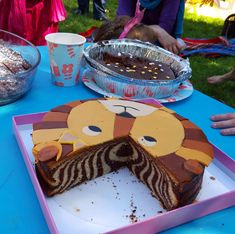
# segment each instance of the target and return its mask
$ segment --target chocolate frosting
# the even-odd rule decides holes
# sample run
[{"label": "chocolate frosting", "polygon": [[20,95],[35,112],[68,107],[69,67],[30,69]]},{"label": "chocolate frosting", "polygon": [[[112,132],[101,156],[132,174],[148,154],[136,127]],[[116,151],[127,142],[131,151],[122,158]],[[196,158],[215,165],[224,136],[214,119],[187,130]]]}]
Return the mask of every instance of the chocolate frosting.
[{"label": "chocolate frosting", "polygon": [[186,160],[181,157],[178,156],[174,153],[170,154],[165,156],[159,157],[160,162],[163,164],[178,181],[183,182],[191,181],[192,179],[195,175],[192,173],[184,169],[184,163]]},{"label": "chocolate frosting", "polygon": [[73,145],[69,144],[62,144],[62,156],[60,157],[64,157],[70,153],[73,152]]},{"label": "chocolate frosting", "polygon": [[66,121],[54,121],[56,122],[50,121],[43,121],[41,122],[33,123],[33,130],[46,129],[62,128],[67,128],[68,126]]},{"label": "chocolate frosting", "polygon": [[72,109],[72,107],[68,105],[63,105],[56,107],[50,110],[53,112],[54,112],[69,113]]},{"label": "chocolate frosting", "polygon": [[49,112],[45,114],[43,118],[43,121],[53,121],[51,122],[60,121],[65,121],[66,123],[68,116],[68,114],[67,113],[57,112]]}]

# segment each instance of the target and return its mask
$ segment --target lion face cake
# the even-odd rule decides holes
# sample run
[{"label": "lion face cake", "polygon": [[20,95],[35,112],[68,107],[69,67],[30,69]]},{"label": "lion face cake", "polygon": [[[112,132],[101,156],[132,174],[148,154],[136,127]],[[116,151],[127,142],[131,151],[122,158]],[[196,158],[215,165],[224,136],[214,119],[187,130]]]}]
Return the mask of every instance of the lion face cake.
[{"label": "lion face cake", "polygon": [[193,202],[200,190],[205,166],[209,165],[213,157],[213,148],[202,131],[188,120],[161,105],[155,104],[150,105],[139,102],[117,99],[96,99],[92,100],[76,101],[55,108],[45,114],[41,122],[34,123],[32,136],[34,145],[33,152],[36,162],[36,169],[39,180],[45,193],[50,196],[60,193],[84,182],[95,178],[125,166],[147,186],[165,209],[170,210]]}]

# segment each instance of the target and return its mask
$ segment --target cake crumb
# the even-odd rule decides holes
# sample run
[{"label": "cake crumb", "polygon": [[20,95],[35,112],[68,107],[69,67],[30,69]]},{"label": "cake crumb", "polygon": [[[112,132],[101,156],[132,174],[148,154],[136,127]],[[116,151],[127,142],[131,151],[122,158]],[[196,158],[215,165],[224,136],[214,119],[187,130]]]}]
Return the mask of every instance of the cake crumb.
[{"label": "cake crumb", "polygon": [[132,193],[130,202],[131,214],[129,216],[130,222],[133,223],[138,222],[138,217],[136,216],[137,206],[134,205],[133,199],[133,195]]},{"label": "cake crumb", "polygon": [[132,223],[134,223],[138,221],[137,217],[133,214],[132,213],[129,217]]},{"label": "cake crumb", "polygon": [[80,209],[79,208],[75,208],[76,212],[80,212]]},{"label": "cake crumb", "polygon": [[211,181],[212,180],[216,180],[216,178],[212,176],[210,176]]}]

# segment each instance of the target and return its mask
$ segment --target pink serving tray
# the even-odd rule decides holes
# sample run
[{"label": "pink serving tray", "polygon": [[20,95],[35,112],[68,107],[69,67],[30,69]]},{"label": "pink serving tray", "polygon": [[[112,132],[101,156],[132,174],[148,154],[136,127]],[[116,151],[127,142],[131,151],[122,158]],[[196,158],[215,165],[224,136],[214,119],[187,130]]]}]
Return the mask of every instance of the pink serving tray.
[{"label": "pink serving tray", "polygon": [[[214,175],[218,181],[222,177],[222,188],[224,182],[224,191],[220,193],[213,192],[214,195],[210,197],[178,209],[160,214],[156,214],[149,217],[144,218],[136,223],[126,224],[119,226],[119,228],[114,228],[106,229],[105,233],[119,234],[123,233],[136,234],[140,233],[151,234],[162,231],[167,229],[187,222],[206,215],[226,208],[235,205],[235,162],[229,157],[215,146],[214,145],[215,154],[215,158],[212,163],[216,169],[214,171]],[[48,205],[47,199],[44,195],[37,179],[33,164],[30,159],[29,152],[27,149],[26,144],[20,130],[22,126],[31,124],[40,121],[45,113],[38,113],[27,115],[17,116],[13,117],[13,124],[14,132],[32,181],[41,206],[46,220],[51,233],[62,233],[56,224],[52,214],[53,212]],[[218,189],[222,189],[218,185]],[[226,183],[227,180],[231,182]],[[79,233],[85,233],[84,231]]]}]

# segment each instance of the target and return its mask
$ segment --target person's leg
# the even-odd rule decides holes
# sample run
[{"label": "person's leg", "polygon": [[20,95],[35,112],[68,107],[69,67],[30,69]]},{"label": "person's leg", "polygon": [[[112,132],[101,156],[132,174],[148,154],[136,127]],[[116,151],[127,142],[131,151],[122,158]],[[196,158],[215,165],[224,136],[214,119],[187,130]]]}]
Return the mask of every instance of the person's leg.
[{"label": "person's leg", "polygon": [[89,0],[77,0],[78,8],[76,9],[74,13],[77,14],[84,14],[89,12]]},{"label": "person's leg", "polygon": [[105,14],[105,8],[104,6],[106,2],[105,0],[93,0],[93,15],[94,19],[101,20],[106,20],[107,18]]},{"label": "person's leg", "polygon": [[214,84],[219,83],[225,82],[226,81],[231,80],[235,81],[235,66],[231,71],[222,75],[214,76],[210,77],[207,79],[208,83]]}]

